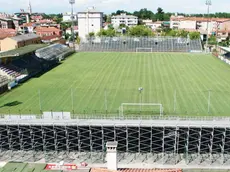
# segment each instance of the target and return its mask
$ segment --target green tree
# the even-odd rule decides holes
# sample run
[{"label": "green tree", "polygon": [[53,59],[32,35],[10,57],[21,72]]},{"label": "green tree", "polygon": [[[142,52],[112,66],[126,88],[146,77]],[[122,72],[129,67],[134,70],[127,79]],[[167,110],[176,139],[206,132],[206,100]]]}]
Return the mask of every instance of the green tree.
[{"label": "green tree", "polygon": [[116,35],[116,33],[114,29],[110,29],[106,30],[102,29],[97,33],[97,36],[101,37],[102,36],[112,37]]},{"label": "green tree", "polygon": [[189,36],[191,40],[200,39],[200,33],[198,32],[191,32],[190,31]]},{"label": "green tree", "polygon": [[210,36],[208,40],[208,44],[212,45],[216,45],[217,43],[216,36],[212,35],[213,36]]},{"label": "green tree", "polygon": [[128,32],[129,35],[132,36],[154,36],[154,35],[153,31],[149,28],[145,26],[141,25],[139,25],[137,26],[131,27]]},{"label": "green tree", "polygon": [[95,33],[94,32],[90,32],[88,36],[90,37],[90,38],[95,36]]},{"label": "green tree", "polygon": [[159,7],[157,10],[156,17],[156,19],[160,21],[164,21],[164,13],[163,9]]}]

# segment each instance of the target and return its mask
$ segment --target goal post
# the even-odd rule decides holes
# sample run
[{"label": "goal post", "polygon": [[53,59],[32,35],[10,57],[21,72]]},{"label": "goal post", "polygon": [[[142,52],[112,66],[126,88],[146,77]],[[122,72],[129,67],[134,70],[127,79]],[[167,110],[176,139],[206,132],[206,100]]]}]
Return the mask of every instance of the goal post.
[{"label": "goal post", "polygon": [[153,52],[153,48],[149,48],[141,47],[137,47],[136,49],[136,53],[141,52]]},{"label": "goal post", "polygon": [[132,115],[137,114],[144,114],[149,115],[153,114],[163,116],[163,105],[160,103],[122,103],[120,107],[119,108],[119,114],[120,116],[124,116],[128,114]]}]

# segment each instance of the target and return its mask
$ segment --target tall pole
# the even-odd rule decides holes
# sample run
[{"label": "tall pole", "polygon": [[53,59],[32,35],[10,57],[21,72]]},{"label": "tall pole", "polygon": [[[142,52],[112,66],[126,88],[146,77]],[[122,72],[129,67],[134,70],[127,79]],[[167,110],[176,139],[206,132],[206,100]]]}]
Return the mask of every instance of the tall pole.
[{"label": "tall pole", "polygon": [[71,5],[71,17],[72,23],[71,32],[72,36],[71,36],[72,38],[73,48],[75,52],[75,43],[74,39],[75,41],[74,30],[74,17],[75,19],[73,12],[73,5],[75,4],[75,0],[69,0],[69,2]]},{"label": "tall pole", "polygon": [[208,46],[209,32],[209,19],[210,7],[212,4],[211,0],[206,0],[206,4],[208,8],[207,9],[207,34],[206,47],[206,52],[208,52]]}]

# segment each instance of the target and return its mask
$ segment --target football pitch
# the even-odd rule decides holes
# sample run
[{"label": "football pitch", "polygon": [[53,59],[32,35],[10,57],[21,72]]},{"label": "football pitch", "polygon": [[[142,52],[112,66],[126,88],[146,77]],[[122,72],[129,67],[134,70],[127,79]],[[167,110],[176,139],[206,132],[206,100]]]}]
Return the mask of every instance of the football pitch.
[{"label": "football pitch", "polygon": [[[210,55],[200,54],[172,53],[116,53],[102,52],[94,53],[78,53],[71,56],[58,66],[50,71],[37,78],[33,78],[7,93],[0,96],[0,114],[38,114],[42,111],[65,111],[77,114],[104,114],[111,115],[118,114],[118,110],[122,103],[159,103],[163,105],[164,111],[164,115],[191,116],[226,116],[230,115],[230,66]],[[154,106],[151,114],[151,110],[146,113],[144,108],[139,111],[139,107],[135,107],[132,112],[147,115],[158,115],[159,109]],[[138,91],[138,87],[143,87],[143,92]]]}]

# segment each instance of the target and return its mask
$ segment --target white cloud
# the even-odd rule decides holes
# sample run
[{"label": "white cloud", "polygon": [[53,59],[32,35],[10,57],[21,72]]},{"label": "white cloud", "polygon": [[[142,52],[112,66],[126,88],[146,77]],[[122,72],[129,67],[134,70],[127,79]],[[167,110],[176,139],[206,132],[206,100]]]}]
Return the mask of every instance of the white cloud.
[{"label": "white cloud", "polygon": [[[76,0],[76,4],[74,5],[75,11],[80,11],[84,10],[89,6],[95,6],[98,10],[106,12],[110,12],[115,11],[119,9],[123,9],[129,11],[139,10],[141,8],[147,8],[155,12],[158,7],[163,7],[164,11],[175,12],[198,13],[206,13],[206,9],[205,2],[207,0]],[[69,0],[30,0],[32,5],[33,11],[43,12],[50,13],[59,13],[71,10],[70,9],[70,5],[68,3]],[[22,8],[27,10],[29,0],[0,0],[0,12],[14,12],[18,11]],[[211,9],[212,12],[221,11],[229,12],[230,1],[228,0],[212,0],[213,2]]]}]

